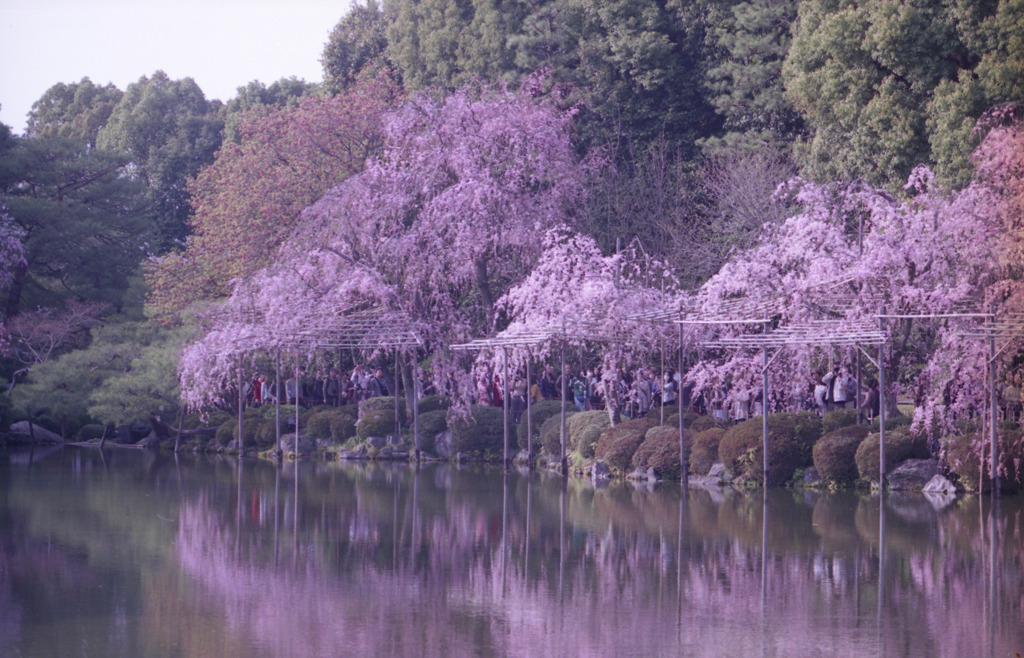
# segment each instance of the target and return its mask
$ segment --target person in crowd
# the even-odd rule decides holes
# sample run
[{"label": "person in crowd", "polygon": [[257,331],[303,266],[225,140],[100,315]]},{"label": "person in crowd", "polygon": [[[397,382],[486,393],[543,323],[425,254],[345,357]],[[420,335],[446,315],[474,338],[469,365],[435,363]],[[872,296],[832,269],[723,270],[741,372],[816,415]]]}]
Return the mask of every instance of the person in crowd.
[{"label": "person in crowd", "polygon": [[588,381],[585,372],[581,371],[571,379],[570,384],[572,391],[573,400],[580,412],[587,410],[587,395]]},{"label": "person in crowd", "polygon": [[381,368],[378,366],[368,380],[366,389],[368,398],[385,396],[389,396],[390,392],[385,379]]},{"label": "person in crowd", "polygon": [[511,403],[512,419],[515,424],[519,423],[522,415],[526,408],[526,383],[521,374],[517,374],[514,381],[513,388],[513,394]]},{"label": "person in crowd", "polygon": [[340,377],[338,371],[332,367],[327,376],[324,385],[324,403],[335,407],[339,405],[341,393],[340,388]]},{"label": "person in crowd", "polygon": [[356,404],[366,399],[367,395],[367,386],[370,376],[367,372],[365,366],[361,364],[356,364],[350,376],[350,380],[353,386],[353,393],[352,402]]},{"label": "person in crowd", "polygon": [[666,406],[672,406],[676,404],[676,390],[677,382],[674,371],[673,369],[669,369],[665,376],[662,388],[662,394],[663,404]]},{"label": "person in crowd", "polygon": [[868,388],[863,397],[861,407],[866,418],[869,422],[878,416],[880,408],[880,397],[879,382],[873,378],[868,381]]},{"label": "person in crowd", "polygon": [[257,374],[254,378],[249,388],[248,400],[251,405],[256,408],[260,407],[263,401],[263,382],[265,381],[265,377],[261,374]]},{"label": "person in crowd", "polygon": [[264,403],[275,403],[277,398],[275,391],[276,387],[276,383],[270,383],[265,376],[261,375],[261,398]]},{"label": "person in crowd", "polygon": [[420,393],[423,397],[437,394],[436,388],[431,378],[429,377],[424,369],[419,369],[419,383]]}]

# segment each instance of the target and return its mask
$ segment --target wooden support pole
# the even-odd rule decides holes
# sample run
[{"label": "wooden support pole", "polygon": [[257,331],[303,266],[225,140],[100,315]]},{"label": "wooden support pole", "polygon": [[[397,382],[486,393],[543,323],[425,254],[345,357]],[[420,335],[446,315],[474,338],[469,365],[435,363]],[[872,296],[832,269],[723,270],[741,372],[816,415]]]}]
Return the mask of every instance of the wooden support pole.
[{"label": "wooden support pole", "polygon": [[399,402],[398,383],[400,376],[400,370],[399,349],[396,347],[395,354],[395,374],[393,384],[394,391],[391,391],[395,399],[395,431],[396,439],[401,433],[401,425],[399,417]]},{"label": "wooden support pole", "polygon": [[[884,346],[884,341],[879,347],[878,359],[879,383],[879,421],[880,425],[879,440],[879,463],[880,473],[879,486],[884,493],[886,486],[886,470],[885,439],[886,429],[885,424],[886,410]],[[884,319],[879,318],[880,331],[884,334]]]},{"label": "wooden support pole", "polygon": [[238,441],[239,455],[241,456],[244,452],[244,372],[241,363],[239,364],[238,379]]},{"label": "wooden support pole", "polygon": [[[768,347],[762,347],[762,405],[763,469],[764,485],[766,488],[769,484],[768,416],[767,411],[768,377],[767,373],[768,369]],[[767,324],[765,328],[767,332]]]},{"label": "wooden support pole", "polygon": [[509,431],[510,399],[508,362],[508,352],[507,347],[502,349],[503,357],[503,389],[502,393],[503,401],[503,462],[506,470],[510,462],[509,453]]},{"label": "wooden support pole", "polygon": [[417,367],[415,350],[411,359],[413,394],[413,422],[414,444],[414,452],[415,460],[418,464],[421,459],[421,453],[419,431],[419,409],[420,387],[416,371]]},{"label": "wooden support pole", "polygon": [[566,444],[566,405],[567,387],[566,376],[565,353],[566,349],[565,340],[563,335],[561,347],[561,372],[560,376],[561,384],[561,407],[560,430],[560,446],[561,452],[560,461],[563,477],[568,477],[567,465]]},{"label": "wooden support pole", "polygon": [[[301,383],[299,377],[299,372],[298,357],[296,356],[294,371],[295,403],[294,449],[295,457],[297,462],[299,455],[299,405],[301,397]],[[298,476],[296,466],[296,481]]]},{"label": "wooden support pole", "polygon": [[275,379],[274,383],[275,413],[275,438],[276,454],[279,461],[282,455],[280,426],[281,422],[281,404],[280,400],[281,384],[280,349],[276,350],[275,365]]},{"label": "wooden support pole", "polygon": [[[999,453],[997,423],[997,405],[998,401],[996,391],[996,361],[995,336],[990,333],[989,342],[989,360],[990,396],[991,400],[990,411],[990,468],[991,494],[993,498],[998,497],[1000,493],[999,462]],[[990,308],[988,312],[992,313],[994,309]]]},{"label": "wooden support pole", "polygon": [[683,326],[681,323],[678,328],[679,348],[678,364],[679,384],[675,393],[679,419],[679,443],[681,475],[681,485],[684,499],[688,492],[688,461],[686,453],[684,414],[685,410],[682,403],[683,363],[684,363],[683,338]]},{"label": "wooden support pole", "polygon": [[533,463],[532,444],[532,388],[531,373],[532,359],[527,351],[526,368],[526,384],[527,390],[526,404],[527,446],[527,451],[528,455],[527,459],[528,465],[532,468]]}]

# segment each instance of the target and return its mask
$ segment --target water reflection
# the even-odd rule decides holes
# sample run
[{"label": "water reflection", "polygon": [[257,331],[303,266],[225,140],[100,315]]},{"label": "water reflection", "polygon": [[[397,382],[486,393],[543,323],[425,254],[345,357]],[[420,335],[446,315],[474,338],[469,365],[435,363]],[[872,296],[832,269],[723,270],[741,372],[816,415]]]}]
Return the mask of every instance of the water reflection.
[{"label": "water reflection", "polygon": [[833,495],[777,490],[749,492],[692,490],[684,498],[678,487],[614,484],[600,489],[555,477],[472,468],[292,463],[285,466],[112,451],[102,463],[96,453],[66,449],[26,464],[0,458],[0,655],[265,655],[422,654],[601,655],[1012,655],[1024,651],[1024,550],[1021,499],[930,501],[921,495]]}]

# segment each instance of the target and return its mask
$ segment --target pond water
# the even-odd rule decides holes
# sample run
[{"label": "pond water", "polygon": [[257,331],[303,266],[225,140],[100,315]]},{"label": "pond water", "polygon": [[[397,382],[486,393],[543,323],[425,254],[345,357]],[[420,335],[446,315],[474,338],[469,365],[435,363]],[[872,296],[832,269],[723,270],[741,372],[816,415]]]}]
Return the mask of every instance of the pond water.
[{"label": "pond water", "polygon": [[1024,516],[1021,497],[939,499],[916,495],[819,494],[781,490],[742,492],[693,489],[684,500],[677,484],[594,486],[553,476],[444,465],[284,464],[147,453],[134,450],[97,451],[67,447],[47,453],[0,453],[0,656],[296,656],[379,655],[666,656],[1013,656],[1024,653]]}]

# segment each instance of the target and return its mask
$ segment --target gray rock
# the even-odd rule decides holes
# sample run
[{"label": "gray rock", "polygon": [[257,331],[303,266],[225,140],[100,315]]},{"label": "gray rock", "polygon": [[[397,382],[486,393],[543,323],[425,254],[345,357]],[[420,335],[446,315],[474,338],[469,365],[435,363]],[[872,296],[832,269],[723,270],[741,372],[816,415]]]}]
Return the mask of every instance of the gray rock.
[{"label": "gray rock", "polygon": [[[314,441],[308,437],[300,434],[298,437],[298,455],[309,455],[313,453],[316,447]],[[281,445],[282,451],[286,454],[295,454],[295,433],[281,436]]]},{"label": "gray rock", "polygon": [[160,443],[160,439],[153,434],[150,434],[139,441],[138,445],[143,448],[149,450],[159,450],[161,446]]},{"label": "gray rock", "polygon": [[434,451],[437,456],[443,459],[448,459],[451,455],[451,434],[449,430],[435,435]]},{"label": "gray rock", "polygon": [[593,480],[606,480],[611,477],[611,472],[607,464],[602,461],[595,461],[591,470],[591,476]]},{"label": "gray rock", "polygon": [[726,470],[724,464],[720,462],[717,462],[712,465],[707,475],[709,478],[722,479],[725,474]]},{"label": "gray rock", "polygon": [[638,467],[633,471],[626,476],[627,479],[633,481],[646,482],[648,478],[646,471]]},{"label": "gray rock", "polygon": [[387,444],[387,439],[384,437],[370,437],[366,439],[366,443],[372,448],[382,449]]},{"label": "gray rock", "polygon": [[7,439],[9,444],[30,444],[33,436],[36,443],[41,444],[63,444],[64,440],[61,436],[42,427],[37,424],[32,424],[31,435],[28,420],[15,423],[10,426]]},{"label": "gray rock", "polygon": [[514,456],[513,460],[513,464],[517,466],[528,466],[530,461],[530,453],[526,450],[521,450]]},{"label": "gray rock", "polygon": [[921,490],[925,493],[935,493],[940,494],[955,493],[955,486],[946,478],[940,474],[936,474]]},{"label": "gray rock", "polygon": [[921,490],[938,472],[938,461],[933,459],[913,459],[902,462],[886,477],[890,490],[897,491],[906,491]]},{"label": "gray rock", "polygon": [[653,467],[648,467],[646,470],[646,478],[648,482],[656,482],[660,480],[660,479],[656,471]]},{"label": "gray rock", "polygon": [[811,484],[815,484],[821,481],[821,479],[816,469],[812,466],[805,469],[803,476],[803,483],[808,485]]}]

